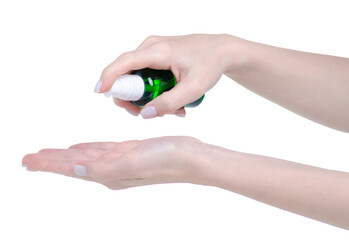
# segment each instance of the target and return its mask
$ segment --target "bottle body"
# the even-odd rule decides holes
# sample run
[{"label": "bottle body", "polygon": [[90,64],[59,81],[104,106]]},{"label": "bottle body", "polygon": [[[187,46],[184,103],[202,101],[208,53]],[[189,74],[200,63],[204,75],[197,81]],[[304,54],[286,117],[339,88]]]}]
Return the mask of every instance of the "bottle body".
[{"label": "bottle body", "polygon": [[138,100],[134,101],[131,101],[134,105],[142,107],[146,104],[160,95],[164,92],[169,90],[173,88],[176,84],[177,83],[175,78],[171,71],[167,70],[156,70],[147,68],[145,69],[138,70],[131,73],[139,76],[143,79],[144,85],[144,93],[142,97]]},{"label": "bottle body", "polygon": [[[142,107],[146,104],[151,101],[164,92],[169,90],[173,88],[177,83],[176,79],[172,72],[168,70],[158,70],[147,68],[134,71],[130,74],[123,75],[117,79],[112,87],[109,91],[104,94],[107,96],[112,96],[132,103],[137,106]],[[203,101],[204,95],[202,97],[195,101],[185,106],[187,107],[194,107],[198,105]]]}]

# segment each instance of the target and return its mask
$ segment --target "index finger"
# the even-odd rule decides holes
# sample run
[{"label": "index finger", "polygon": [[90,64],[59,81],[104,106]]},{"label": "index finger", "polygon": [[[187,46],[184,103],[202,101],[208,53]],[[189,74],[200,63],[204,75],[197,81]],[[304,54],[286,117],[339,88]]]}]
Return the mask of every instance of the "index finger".
[{"label": "index finger", "polygon": [[151,47],[150,48],[140,49],[125,53],[120,56],[113,62],[106,67],[103,71],[100,78],[101,84],[99,91],[100,94],[110,89],[113,84],[118,77],[133,70],[143,69],[144,68],[165,69],[169,69],[170,65],[166,61],[165,53]]},{"label": "index finger", "polygon": [[22,164],[26,166],[30,170],[49,172],[60,174],[68,176],[81,178],[87,180],[93,180],[88,177],[81,177],[77,176],[74,172],[74,166],[78,164],[84,163],[85,164],[96,160],[84,154],[79,152],[68,149],[61,149],[56,151],[41,151],[35,154],[28,154],[23,157]]}]

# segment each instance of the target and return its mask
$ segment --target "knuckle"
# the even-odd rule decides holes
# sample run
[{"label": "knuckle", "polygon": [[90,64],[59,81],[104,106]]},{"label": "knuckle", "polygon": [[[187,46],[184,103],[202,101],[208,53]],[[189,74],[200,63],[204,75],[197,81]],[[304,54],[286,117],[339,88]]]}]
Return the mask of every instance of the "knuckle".
[{"label": "knuckle", "polygon": [[123,62],[125,64],[126,68],[132,70],[134,65],[135,64],[137,59],[136,60],[135,52],[126,52],[124,53],[123,53],[121,57],[120,57],[122,61],[120,62]]},{"label": "knuckle", "polygon": [[122,63],[126,65],[126,67],[130,67],[134,63],[136,58],[135,53],[134,51],[130,51],[122,53],[116,60],[115,60],[103,69],[102,73],[102,77],[105,78],[107,78],[114,74],[118,70],[120,63]]},{"label": "knuckle", "polygon": [[132,51],[127,51],[129,52],[124,52],[123,55],[122,53],[118,59],[123,62],[125,61],[129,62],[127,61],[132,61],[133,59],[133,57],[134,55]]},{"label": "knuckle", "polygon": [[125,58],[126,59],[131,57],[132,55],[132,51],[129,51],[122,53],[119,58]]},{"label": "knuckle", "polygon": [[172,48],[171,42],[169,41],[162,41],[158,43],[157,42],[156,47],[158,52],[162,54],[165,53],[165,54],[169,54],[171,52]]},{"label": "knuckle", "polygon": [[113,71],[113,63],[112,63],[108,65],[103,69],[102,73],[102,77],[103,76],[105,77],[110,75]]},{"label": "knuckle", "polygon": [[160,39],[160,37],[156,35],[152,35],[148,36],[145,40],[145,42],[154,42]]}]

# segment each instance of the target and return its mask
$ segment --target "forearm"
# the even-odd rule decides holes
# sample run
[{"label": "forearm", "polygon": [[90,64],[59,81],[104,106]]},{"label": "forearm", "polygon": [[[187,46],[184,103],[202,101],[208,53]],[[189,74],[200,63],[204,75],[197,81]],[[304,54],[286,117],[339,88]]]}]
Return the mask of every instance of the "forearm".
[{"label": "forearm", "polygon": [[214,186],[229,190],[254,199],[274,206],[286,210],[317,220],[343,228],[349,229],[349,173],[328,170],[268,157],[236,152],[214,146],[206,145],[205,151],[197,154],[192,158],[195,164],[194,173],[192,174],[191,182],[199,184]]},{"label": "forearm", "polygon": [[339,130],[349,132],[349,59],[324,55],[301,52],[292,50],[279,48],[252,42],[246,41],[241,44],[243,50],[239,51],[243,60],[241,67],[237,70],[234,60],[227,70],[225,74],[243,86],[260,95],[292,111],[312,120]]}]

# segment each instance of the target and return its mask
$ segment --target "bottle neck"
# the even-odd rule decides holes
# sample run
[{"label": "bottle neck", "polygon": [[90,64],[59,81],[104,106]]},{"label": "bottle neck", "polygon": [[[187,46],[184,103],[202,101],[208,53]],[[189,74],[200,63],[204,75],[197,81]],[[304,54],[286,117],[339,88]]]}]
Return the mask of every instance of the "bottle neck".
[{"label": "bottle neck", "polygon": [[136,101],[140,99],[143,95],[145,90],[145,86],[143,80],[140,76],[137,75],[125,74],[116,79],[116,80],[113,85],[109,91],[105,92],[105,95],[108,97],[112,96],[112,97],[121,99],[125,101]]}]

